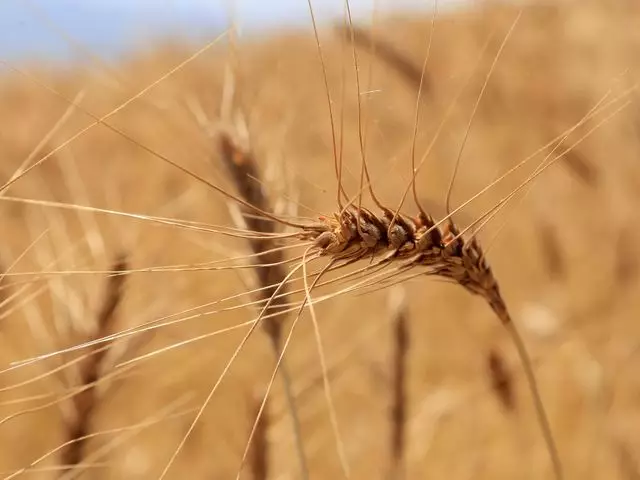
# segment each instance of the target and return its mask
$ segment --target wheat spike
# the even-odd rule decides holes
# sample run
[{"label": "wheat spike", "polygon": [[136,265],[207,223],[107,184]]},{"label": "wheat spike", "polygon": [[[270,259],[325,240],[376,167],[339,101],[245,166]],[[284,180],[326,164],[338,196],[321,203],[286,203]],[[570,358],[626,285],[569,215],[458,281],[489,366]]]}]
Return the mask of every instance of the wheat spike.
[{"label": "wheat spike", "polygon": [[[272,211],[260,181],[261,176],[252,153],[240,147],[239,142],[233,138],[230,133],[222,131],[219,136],[219,149],[220,155],[238,191],[239,195],[249,203],[264,211]],[[260,300],[266,300],[272,296],[276,287],[282,280],[286,274],[281,264],[283,257],[282,250],[276,250],[273,239],[252,237],[247,240],[256,256],[257,263],[262,265],[254,269],[259,285],[264,288],[259,292]],[[271,220],[257,217],[243,208],[243,227],[250,231],[268,234],[275,233],[275,224]],[[275,344],[279,345],[281,334],[281,324],[282,318],[268,318],[263,324],[269,336]],[[280,309],[287,301],[286,296],[280,296],[271,303],[274,310]]]},{"label": "wheat spike", "polygon": [[[287,274],[282,264],[283,257],[282,251],[277,249],[273,238],[248,238],[252,250],[257,256],[257,260],[261,265],[254,270],[260,289],[257,294],[258,300],[269,302],[269,307],[273,314],[266,318],[263,324],[264,329],[271,343],[277,360],[280,355],[282,336],[282,323],[286,317],[288,301],[286,292],[281,292],[277,295],[279,286],[285,281]],[[270,212],[271,208],[260,181],[261,176],[253,154],[248,148],[242,148],[239,141],[226,131],[221,131],[218,138],[220,155],[240,195],[247,203],[265,212]],[[302,441],[302,434],[289,374],[286,364],[282,364],[280,369],[292,418],[302,477],[308,479],[308,469]],[[238,225],[256,232],[270,234],[275,232],[275,224],[268,219],[251,216],[245,207],[242,220],[246,225]]]},{"label": "wheat spike", "polygon": [[[91,421],[99,400],[95,386],[102,374],[103,362],[110,348],[96,345],[92,348],[92,352],[80,366],[80,380],[81,386],[86,387],[81,392],[73,397],[74,416],[67,426],[67,437],[70,444],[62,451],[62,465],[68,470],[81,463],[85,454],[85,444]],[[117,273],[109,278],[97,317],[97,330],[90,340],[100,339],[112,333],[116,310],[122,301],[126,275],[122,273]],[[114,262],[112,270],[116,272],[124,272],[128,269],[126,257],[121,255]]]}]

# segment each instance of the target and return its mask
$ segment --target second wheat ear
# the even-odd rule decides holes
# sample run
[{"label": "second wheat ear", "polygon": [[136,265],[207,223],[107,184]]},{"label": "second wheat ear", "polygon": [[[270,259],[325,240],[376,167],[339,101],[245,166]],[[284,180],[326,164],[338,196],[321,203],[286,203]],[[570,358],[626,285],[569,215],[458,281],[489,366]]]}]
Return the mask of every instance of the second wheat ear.
[{"label": "second wheat ear", "polygon": [[[68,446],[62,452],[61,460],[63,468],[61,472],[64,477],[68,471],[81,465],[84,457],[92,419],[98,406],[100,398],[95,387],[103,374],[104,362],[105,358],[108,353],[111,342],[107,342],[103,347],[94,346],[92,355],[88,356],[81,365],[80,375],[81,379],[81,390],[73,398],[74,416],[67,426],[68,436]],[[111,269],[115,272],[108,280],[97,316],[96,327],[92,340],[108,337],[113,329],[117,310],[121,305],[125,290],[128,266],[128,261],[126,256],[122,254],[117,256]]]},{"label": "second wheat ear", "polygon": [[[276,315],[265,319],[263,326],[272,346],[277,361],[282,348],[282,325],[287,316],[286,312],[287,296],[286,291],[278,296],[279,285],[286,281],[287,275],[283,265],[284,257],[282,251],[278,249],[272,238],[266,236],[262,238],[250,238],[249,243],[261,266],[254,269],[258,285],[261,287],[257,296],[260,301],[268,303]],[[241,146],[241,142],[229,131],[221,131],[218,136],[218,151],[240,195],[248,204],[268,213],[272,210],[269,200],[262,186],[260,172],[253,154],[249,148]],[[300,478],[305,479],[310,478],[304,451],[302,429],[296,406],[296,401],[288,368],[284,364],[280,370],[283,380],[287,401],[291,414],[300,470]],[[248,457],[251,440],[256,436],[259,443],[253,447],[252,464],[255,478],[267,478],[267,461],[266,452],[268,448],[266,437],[267,421],[262,419],[262,407],[258,406],[255,422],[244,455]],[[271,220],[250,215],[248,209],[244,207],[238,227],[266,234],[275,234],[275,225]]]},{"label": "second wheat ear", "polygon": [[471,293],[484,299],[496,315],[509,334],[520,357],[535,406],[537,416],[551,461],[556,479],[563,479],[561,462],[528,353],[501,294],[498,283],[475,236],[465,239],[456,226],[451,220],[436,223],[430,215],[422,211],[414,218],[395,213],[386,208],[379,216],[364,208],[348,206],[342,212],[331,217],[322,217],[320,221],[305,228],[300,234],[300,239],[313,241],[316,253],[334,260],[356,261],[365,258],[378,258],[379,264],[398,262],[401,269],[424,268],[426,275],[438,276],[461,286]]}]

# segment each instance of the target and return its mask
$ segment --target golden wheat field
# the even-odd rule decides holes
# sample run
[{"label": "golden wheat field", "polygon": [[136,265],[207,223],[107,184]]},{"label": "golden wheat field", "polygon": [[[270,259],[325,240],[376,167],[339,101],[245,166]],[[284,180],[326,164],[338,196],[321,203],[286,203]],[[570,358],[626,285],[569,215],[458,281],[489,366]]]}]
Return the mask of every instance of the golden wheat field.
[{"label": "golden wheat field", "polygon": [[[640,4],[632,0],[578,0],[511,5],[487,1],[433,15],[379,18],[371,24],[310,27],[238,39],[229,31],[205,46],[171,41],[108,65],[89,50],[76,65],[5,64],[0,81],[0,467],[1,478],[230,479],[633,479],[640,477],[640,321],[640,214]],[[475,234],[530,356],[553,441],[545,441],[541,417],[512,338],[487,302],[451,281],[371,254],[333,265],[299,234],[300,225],[333,217],[347,200],[378,215],[377,201],[395,212],[407,191],[401,210],[409,219],[423,209],[439,221],[449,213],[466,238]],[[274,324],[282,328],[280,347],[291,332],[279,371],[272,342]],[[248,440],[271,378],[273,382],[249,445]],[[412,193],[412,157],[420,166],[415,176],[416,202]],[[549,451],[557,451],[562,469],[554,468]]]}]

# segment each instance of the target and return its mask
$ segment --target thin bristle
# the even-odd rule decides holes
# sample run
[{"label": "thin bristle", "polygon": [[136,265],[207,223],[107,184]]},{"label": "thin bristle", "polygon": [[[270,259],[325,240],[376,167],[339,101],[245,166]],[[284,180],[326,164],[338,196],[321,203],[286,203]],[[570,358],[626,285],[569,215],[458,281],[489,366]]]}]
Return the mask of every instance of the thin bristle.
[{"label": "thin bristle", "polygon": [[[96,345],[92,348],[92,352],[80,366],[80,387],[86,387],[73,398],[74,416],[67,426],[69,446],[62,452],[61,464],[68,470],[81,463],[85,453],[86,436],[89,432],[91,420],[99,399],[96,393],[96,384],[102,373],[103,362],[110,348]],[[128,264],[125,256],[119,255],[113,265],[112,272],[123,272],[114,274],[108,280],[98,314],[96,323],[97,327],[96,332],[89,340],[97,340],[110,334],[113,330],[116,310],[122,301]]]},{"label": "thin bristle", "polygon": [[391,463],[390,474],[390,479],[400,479],[404,477],[405,434],[407,418],[407,376],[408,352],[410,343],[407,308],[403,290],[397,290],[392,293],[390,313],[393,319],[393,344],[391,390],[391,401],[389,413],[389,420],[391,429],[390,442]]},{"label": "thin bristle", "polygon": [[507,367],[502,354],[496,350],[491,350],[487,357],[487,366],[492,388],[501,405],[508,411],[515,411],[516,407],[512,374]]}]

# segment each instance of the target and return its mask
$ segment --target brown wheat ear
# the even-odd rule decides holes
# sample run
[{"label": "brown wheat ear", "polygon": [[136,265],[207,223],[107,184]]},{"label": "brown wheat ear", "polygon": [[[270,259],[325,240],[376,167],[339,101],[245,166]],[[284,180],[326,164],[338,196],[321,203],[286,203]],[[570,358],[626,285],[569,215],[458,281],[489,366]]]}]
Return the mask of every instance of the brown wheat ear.
[{"label": "brown wheat ear", "polygon": [[[222,131],[219,135],[219,149],[220,155],[226,167],[241,198],[262,211],[271,212],[271,207],[260,181],[261,176],[253,154],[249,149],[240,145],[240,141],[234,138],[230,132]],[[248,239],[251,248],[255,255],[260,266],[254,269],[259,285],[262,289],[258,293],[260,300],[266,301],[273,296],[278,284],[284,280],[286,273],[284,269],[280,264],[283,259],[282,251],[276,249],[275,242],[269,238],[259,238],[253,237]],[[250,211],[245,207],[240,207],[244,224],[238,226],[250,231],[268,234],[275,233],[275,226],[273,221],[256,216],[254,211]],[[265,319],[263,325],[272,341],[279,347],[281,332],[281,318],[274,316]],[[272,300],[270,308],[274,310],[280,309],[288,302],[285,295],[280,294]]]},{"label": "brown wheat ear", "polygon": [[[286,318],[285,310],[288,300],[284,283],[287,273],[282,265],[283,257],[282,251],[277,249],[274,240],[266,236],[262,238],[253,237],[248,240],[259,264],[254,270],[259,288],[256,295],[263,302],[270,302],[269,308],[273,314],[264,319],[263,327],[271,342],[276,360],[280,359],[282,335],[282,323]],[[260,172],[253,154],[247,145],[242,146],[239,138],[228,131],[219,132],[218,143],[220,155],[230,175],[241,198],[264,213],[273,211],[262,186]],[[309,477],[303,445],[301,428],[290,378],[286,363],[282,361],[279,369],[283,380],[285,393],[292,419],[298,458],[303,479]],[[254,211],[250,211],[245,207],[240,207],[244,224],[240,224],[236,226],[255,232],[268,234],[275,233],[275,223],[268,219],[256,217]]]},{"label": "brown wheat ear", "polygon": [[487,302],[509,334],[521,360],[535,406],[537,416],[557,479],[563,478],[560,459],[529,356],[523,341],[510,315],[496,279],[475,236],[465,239],[451,220],[436,224],[430,216],[423,212],[413,219],[385,208],[379,216],[364,208],[350,206],[332,217],[322,217],[319,222],[307,226],[300,234],[300,239],[314,242],[317,254],[333,259],[353,261],[365,258],[379,258],[378,264],[398,262],[401,270],[420,268],[428,275],[438,276],[458,284],[473,294],[481,297]]},{"label": "brown wheat ear", "polygon": [[[80,364],[80,386],[82,390],[73,397],[73,409],[74,415],[67,425],[67,440],[68,446],[62,452],[62,464],[67,471],[80,464],[85,454],[85,445],[92,418],[99,401],[96,389],[96,385],[102,374],[104,360],[109,350],[108,343],[93,346],[85,361]],[[97,316],[96,331],[88,340],[96,340],[110,335],[113,331],[116,311],[122,300],[128,264],[125,256],[121,255],[117,257],[112,267],[113,274],[108,280]]]}]

